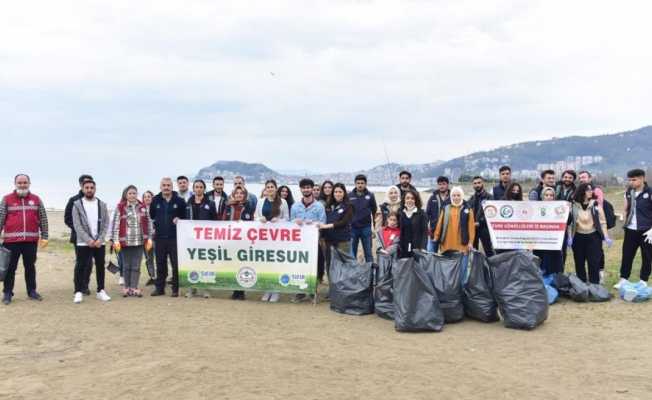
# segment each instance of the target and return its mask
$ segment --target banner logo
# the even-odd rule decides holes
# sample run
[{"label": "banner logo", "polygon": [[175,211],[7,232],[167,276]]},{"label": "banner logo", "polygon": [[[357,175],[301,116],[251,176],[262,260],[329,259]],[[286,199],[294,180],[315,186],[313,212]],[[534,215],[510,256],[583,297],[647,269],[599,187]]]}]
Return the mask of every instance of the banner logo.
[{"label": "banner logo", "polygon": [[250,288],[256,285],[257,279],[256,271],[252,268],[246,266],[239,269],[236,279],[239,285],[245,288]]}]

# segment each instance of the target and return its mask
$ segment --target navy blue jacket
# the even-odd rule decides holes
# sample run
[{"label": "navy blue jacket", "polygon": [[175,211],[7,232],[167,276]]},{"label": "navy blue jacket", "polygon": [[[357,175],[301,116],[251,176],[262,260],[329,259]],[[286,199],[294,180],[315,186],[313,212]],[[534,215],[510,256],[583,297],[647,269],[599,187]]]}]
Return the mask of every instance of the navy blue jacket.
[{"label": "navy blue jacket", "polygon": [[173,222],[174,218],[182,219],[186,219],[186,202],[174,191],[169,202],[164,199],[161,193],[157,194],[153,199],[150,208],[150,217],[153,221],[155,233],[154,235],[154,239],[172,239],[176,240],[176,226]]},{"label": "navy blue jacket", "polygon": [[363,193],[359,193],[354,189],[349,195],[350,202],[353,207],[353,211],[352,228],[363,228],[370,227],[372,223],[372,215],[376,214],[378,208],[374,194],[365,189]]},{"label": "navy blue jacket", "polygon": [[[646,183],[642,191],[635,199],[635,208],[637,223],[637,231],[642,232],[646,231],[652,228],[652,190]],[[629,187],[625,194],[628,213],[624,227],[626,228],[631,222],[633,215],[632,203],[633,201],[634,190]]]},{"label": "navy blue jacket", "polygon": [[501,182],[500,182],[492,188],[492,195],[494,200],[504,200],[505,198],[505,193],[507,189],[507,187],[503,187]]},{"label": "navy blue jacket", "polygon": [[339,204],[334,204],[326,210],[326,219],[328,224],[332,224],[335,226],[331,229],[324,230],[324,239],[328,241],[335,242],[350,241],[352,237],[351,232],[351,222],[353,215],[353,207],[349,204],[341,203]]},{"label": "navy blue jacket", "polygon": [[446,205],[450,204],[450,191],[447,200],[441,200],[437,189],[430,197],[427,203],[426,208],[426,213],[428,220],[428,229],[431,235],[435,228],[436,228],[440,213]]}]

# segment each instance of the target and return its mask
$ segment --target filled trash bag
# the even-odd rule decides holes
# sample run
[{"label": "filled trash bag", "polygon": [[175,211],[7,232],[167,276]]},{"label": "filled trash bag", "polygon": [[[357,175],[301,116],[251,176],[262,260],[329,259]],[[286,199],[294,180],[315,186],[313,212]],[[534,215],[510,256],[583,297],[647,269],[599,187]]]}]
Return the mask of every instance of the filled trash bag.
[{"label": "filled trash bag", "polygon": [[377,257],[377,265],[374,292],[374,310],[377,315],[382,318],[392,320],[394,319],[393,288],[394,282],[392,271],[392,264],[394,260],[392,256],[378,252]]},{"label": "filled trash bag", "polygon": [[513,251],[499,254],[488,259],[492,272],[493,280],[493,291],[501,315],[507,328],[522,329],[530,330],[535,328],[546,320],[548,316],[548,296],[539,269],[539,259],[530,252],[522,251]]},{"label": "filled trash bag", "polygon": [[2,246],[0,246],[0,281],[4,281],[4,279],[9,268],[10,261],[11,255],[11,251],[6,248]]},{"label": "filled trash bag", "polygon": [[464,316],[462,277],[462,253],[456,252],[452,252],[442,256],[430,253],[420,252],[418,260],[427,264],[428,271],[432,277],[442,311],[444,315],[446,323],[454,323],[463,320]]},{"label": "filled trash bag", "polygon": [[633,302],[635,303],[648,301],[652,296],[652,288],[648,287],[640,282],[636,283],[626,282],[621,285],[619,290],[619,294],[622,299],[628,302]]},{"label": "filled trash bag", "polygon": [[560,296],[570,298],[571,284],[568,275],[559,273],[554,275],[554,280],[553,285],[557,290]]},{"label": "filled trash bag", "polygon": [[588,284],[589,296],[589,301],[594,302],[606,302],[611,300],[611,294],[607,288],[602,285],[590,283]]},{"label": "filled trash bag", "polygon": [[373,272],[372,263],[365,263],[361,264],[349,254],[344,253],[333,247],[331,249],[331,261],[329,275],[329,286],[330,306],[331,310],[345,314],[356,315],[362,315],[374,313],[372,288]]},{"label": "filled trash bag", "polygon": [[548,304],[550,305],[555,303],[559,299],[559,294],[558,290],[554,287],[555,283],[555,274],[543,275],[543,281],[547,292],[548,298]]},{"label": "filled trash bag", "polygon": [[463,305],[465,314],[470,318],[487,323],[499,321],[497,304],[493,296],[491,289],[491,278],[486,256],[480,252],[474,251],[471,258],[469,268],[467,281],[463,289]]},{"label": "filled trash bag", "polygon": [[414,257],[395,260],[392,266],[392,272],[394,280],[394,312],[395,330],[407,332],[432,331],[439,332],[444,328],[444,317],[431,276],[427,271],[428,263],[421,260],[422,254],[416,253]]},{"label": "filled trash bag", "polygon": [[569,297],[574,301],[579,302],[585,302],[589,301],[589,286],[578,277],[574,274],[570,273],[568,277],[570,285]]}]

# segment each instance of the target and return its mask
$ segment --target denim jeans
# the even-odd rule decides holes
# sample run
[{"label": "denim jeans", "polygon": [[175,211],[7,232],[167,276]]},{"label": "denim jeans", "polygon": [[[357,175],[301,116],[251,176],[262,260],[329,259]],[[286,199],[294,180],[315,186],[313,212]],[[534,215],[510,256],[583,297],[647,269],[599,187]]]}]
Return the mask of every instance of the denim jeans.
[{"label": "denim jeans", "polygon": [[365,259],[366,262],[373,262],[372,249],[372,233],[371,226],[367,226],[362,228],[352,228],[351,232],[352,236],[351,244],[353,256],[357,258],[357,254],[359,241],[363,242],[362,243]]},{"label": "denim jeans", "polygon": [[461,269],[460,267],[461,275],[461,280],[463,286],[466,282],[468,277],[467,273],[468,267],[469,257],[469,253],[465,254],[463,254],[461,261]]}]

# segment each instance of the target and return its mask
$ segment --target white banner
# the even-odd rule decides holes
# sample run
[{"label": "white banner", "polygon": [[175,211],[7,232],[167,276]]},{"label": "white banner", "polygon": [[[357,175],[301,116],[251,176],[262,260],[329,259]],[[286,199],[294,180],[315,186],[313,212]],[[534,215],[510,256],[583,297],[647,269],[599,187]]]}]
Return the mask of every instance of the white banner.
[{"label": "white banner", "polygon": [[484,214],[486,219],[494,249],[507,250],[525,249],[530,250],[561,250],[570,210],[570,203],[563,201],[486,201],[483,205]]},{"label": "white banner", "polygon": [[239,290],[271,291],[293,293],[315,293],[316,281],[319,230],[313,225],[299,226],[291,222],[268,223],[241,221],[198,221],[180,220],[177,226],[177,236],[180,286],[187,287]]}]

